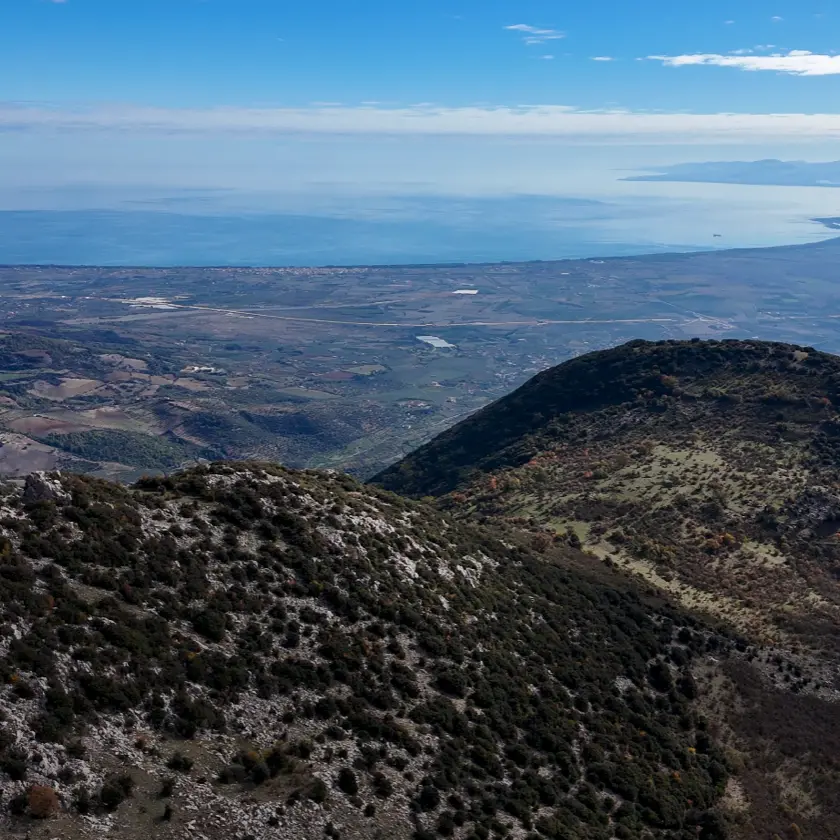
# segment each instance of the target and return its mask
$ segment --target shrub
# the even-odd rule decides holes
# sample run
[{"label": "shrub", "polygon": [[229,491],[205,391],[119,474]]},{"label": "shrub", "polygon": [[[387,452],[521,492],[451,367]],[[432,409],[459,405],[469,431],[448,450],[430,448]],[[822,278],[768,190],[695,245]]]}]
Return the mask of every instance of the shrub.
[{"label": "shrub", "polygon": [[662,662],[655,662],[649,669],[648,676],[649,682],[657,691],[668,692],[673,686],[673,679],[670,671],[666,663]]},{"label": "shrub", "polygon": [[327,798],[328,792],[327,786],[322,779],[315,777],[307,792],[307,798],[318,804],[325,802]]},{"label": "shrub", "polygon": [[0,769],[10,777],[13,781],[22,781],[26,776],[28,768],[26,755],[16,751],[14,751],[9,754],[0,760]]},{"label": "shrub", "polygon": [[436,787],[429,785],[425,785],[420,791],[417,802],[420,811],[431,811],[436,809],[440,803],[440,794]]},{"label": "shrub", "polygon": [[81,814],[87,814],[91,809],[92,803],[90,793],[87,788],[80,787],[74,792],[73,799],[73,807]]},{"label": "shrub", "polygon": [[389,797],[393,792],[393,785],[389,778],[384,773],[378,771],[373,774],[372,781],[373,790],[376,796],[384,799]]},{"label": "shrub", "polygon": [[192,622],[194,630],[212,642],[221,642],[225,637],[227,626],[227,618],[225,614],[219,611],[209,609],[205,609],[195,615]]},{"label": "shrub", "polygon": [[256,785],[260,785],[267,781],[272,776],[268,766],[264,761],[259,761],[250,769],[250,780]]},{"label": "shrub", "polygon": [[440,836],[449,837],[454,833],[456,826],[452,813],[447,812],[443,812],[438,819],[437,827],[437,831]]},{"label": "shrub", "polygon": [[355,773],[349,767],[344,767],[339,772],[336,783],[338,788],[348,795],[355,796],[358,792],[358,781]]},{"label": "shrub", "polygon": [[457,697],[464,697],[469,687],[467,679],[464,673],[460,670],[451,668],[447,668],[439,673],[435,681],[436,687],[445,693]]},{"label": "shrub", "polygon": [[226,784],[243,783],[247,778],[247,772],[245,768],[238,764],[230,764],[225,767],[219,772],[218,781],[222,784]]},{"label": "shrub", "polygon": [[104,783],[100,792],[100,800],[104,808],[109,811],[116,810],[123,801],[131,796],[135,785],[133,778],[127,774],[108,778]]},{"label": "shrub", "polygon": [[194,760],[184,755],[180,750],[176,750],[167,763],[167,767],[172,770],[179,772],[186,773],[190,772],[194,764]]},{"label": "shrub", "polygon": [[47,819],[57,814],[60,808],[60,801],[58,796],[54,789],[50,787],[42,785],[33,785],[29,790],[27,797],[29,810],[31,816],[37,819]]}]

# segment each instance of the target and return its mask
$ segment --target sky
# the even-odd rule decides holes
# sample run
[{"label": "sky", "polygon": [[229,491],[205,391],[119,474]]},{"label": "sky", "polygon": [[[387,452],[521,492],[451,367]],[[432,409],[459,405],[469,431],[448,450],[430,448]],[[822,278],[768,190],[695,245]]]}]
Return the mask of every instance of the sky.
[{"label": "sky", "polygon": [[825,0],[708,0],[700,4],[670,0],[595,0],[586,4],[543,0],[428,0],[400,3],[371,0],[6,0],[0,6],[0,182],[7,206],[37,191],[156,188],[300,191],[453,192],[457,193],[580,192],[613,171],[692,160],[768,157],[831,159],[840,141],[840,55],[836,54],[840,5]]}]

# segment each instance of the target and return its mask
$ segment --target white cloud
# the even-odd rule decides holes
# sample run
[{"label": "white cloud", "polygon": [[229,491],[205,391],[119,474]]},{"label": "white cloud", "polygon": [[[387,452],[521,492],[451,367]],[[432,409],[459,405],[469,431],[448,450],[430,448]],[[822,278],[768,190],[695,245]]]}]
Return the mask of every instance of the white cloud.
[{"label": "white cloud", "polygon": [[646,57],[650,60],[660,61],[667,66],[676,67],[696,65],[731,67],[747,71],[769,71],[804,76],[815,76],[840,74],[840,55],[816,54],[806,50],[792,50],[786,53],[776,53],[769,55],[748,55],[740,51],[726,55],[718,54],[693,54],[673,56],[657,55]]},{"label": "white cloud", "polygon": [[612,56],[595,56],[591,58],[593,61],[602,62],[611,62],[615,60]]},{"label": "white cloud", "polygon": [[840,140],[840,114],[665,113],[618,110],[586,110],[560,105],[484,106],[452,107],[428,105],[397,106],[324,104],[298,108],[226,108],[188,109],[127,105],[95,105],[72,107],[0,102],[0,131],[35,132],[118,132],[164,134],[192,134],[253,136],[306,134],[321,135],[418,135],[521,136],[575,138],[627,143],[685,142],[694,144],[713,143],[741,143],[759,140]]},{"label": "white cloud", "polygon": [[547,28],[540,28],[525,24],[514,24],[504,27],[506,30],[516,32],[521,34],[525,43],[529,45],[536,45],[565,38],[565,33],[558,30]]},{"label": "white cloud", "polygon": [[553,55],[548,54],[546,55],[541,56],[542,60],[554,60],[555,56]]},{"label": "white cloud", "polygon": [[777,15],[771,17],[771,21],[776,22],[781,22],[785,19],[782,17]]}]

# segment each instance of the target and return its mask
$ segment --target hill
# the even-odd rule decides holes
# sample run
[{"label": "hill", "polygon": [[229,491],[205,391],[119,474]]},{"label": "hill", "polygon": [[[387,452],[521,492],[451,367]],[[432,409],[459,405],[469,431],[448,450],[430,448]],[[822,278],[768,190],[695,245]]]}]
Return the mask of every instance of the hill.
[{"label": "hill", "polygon": [[[543,443],[571,439],[590,440],[620,437],[623,429],[637,425],[635,417],[663,418],[667,411],[691,406],[692,412],[681,411],[682,427],[702,423],[730,427],[734,418],[737,429],[777,440],[780,434],[768,431],[789,406],[799,409],[788,413],[794,422],[833,419],[833,406],[821,402],[803,414],[801,402],[810,397],[820,401],[840,392],[840,357],[793,345],[755,341],[633,341],[616,348],[583,355],[536,375],[516,391],[471,416],[373,479],[376,484],[415,496],[443,494],[469,482],[473,475],[527,462]],[[634,417],[627,418],[629,409],[636,409]]]},{"label": "hill", "polygon": [[688,605],[713,611],[768,642],[795,635],[822,649],[835,650],[834,629],[840,604],[835,586],[840,566],[840,358],[810,348],[754,341],[634,343],[583,356],[538,375],[517,391],[478,413],[376,478],[385,488],[413,495],[448,495],[445,504],[462,514],[506,517],[550,527],[611,562],[632,569],[683,598]]},{"label": "hill", "polygon": [[337,474],[302,472],[253,463],[206,466],[127,488],[91,478],[42,473],[3,488],[0,506],[0,799],[5,838],[237,838],[545,838],[591,840],[715,840],[726,836],[725,815],[734,802],[727,779],[734,760],[711,737],[693,673],[750,656],[745,644],[634,592],[619,580],[577,571],[587,560],[567,544],[457,523],[452,517]]},{"label": "hill", "polygon": [[[834,837],[838,778],[832,753],[812,749],[814,719],[829,720],[837,714],[840,550],[840,358],[806,347],[756,341],[638,342],[583,356],[541,373],[516,392],[481,411],[376,478],[386,488],[419,496],[440,496],[439,505],[459,517],[485,523],[505,522],[583,548],[593,564],[628,572],[688,607],[724,621],[759,646],[749,666],[728,673],[726,688],[705,684],[721,700],[714,732],[731,747],[749,756],[742,781],[749,801],[781,804],[789,817],[811,836]],[[769,837],[754,819],[746,836]],[[749,775],[763,766],[768,775],[762,784]]]},{"label": "hill", "polygon": [[840,461],[840,358],[809,348],[753,341],[635,343],[578,358],[542,373],[514,393],[483,410],[378,477],[385,488],[415,495],[440,495],[454,490],[447,503],[462,512],[527,519],[571,534],[597,554],[641,572],[684,597],[694,607],[703,606],[771,639],[793,631],[821,647],[832,647],[838,605],[835,580],[840,571]]}]

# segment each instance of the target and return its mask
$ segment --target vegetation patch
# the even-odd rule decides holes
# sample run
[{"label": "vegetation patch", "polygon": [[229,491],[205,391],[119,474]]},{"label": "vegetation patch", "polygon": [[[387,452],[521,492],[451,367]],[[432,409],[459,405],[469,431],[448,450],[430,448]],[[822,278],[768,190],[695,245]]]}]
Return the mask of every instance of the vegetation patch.
[{"label": "vegetation patch", "polygon": [[[742,790],[741,807],[733,810],[733,837],[835,837],[840,829],[835,817],[840,786],[829,738],[819,746],[813,742],[837,707],[837,688],[840,552],[840,359],[805,347],[757,341],[636,341],[614,349],[588,354],[545,372],[381,474],[375,482],[400,492],[438,497],[437,505],[459,519],[488,524],[504,521],[527,534],[535,548],[558,542],[583,548],[594,564],[632,574],[689,609],[723,621],[760,646],[726,666],[733,678],[730,690],[717,698],[711,712],[715,739],[726,744],[741,771],[733,789]],[[716,676],[703,681],[714,697]]]},{"label": "vegetation patch", "polygon": [[119,463],[139,468],[153,470],[169,470],[181,467],[188,459],[198,457],[199,450],[174,438],[119,430],[93,430],[58,434],[48,434],[39,440],[65,452],[89,461],[102,461]]},{"label": "vegetation patch", "polygon": [[[729,776],[726,757],[707,736],[709,724],[696,708],[690,674],[691,664],[729,655],[734,640],[664,607],[651,607],[634,594],[572,572],[576,552],[559,542],[533,549],[516,535],[457,524],[445,515],[336,474],[298,473],[263,464],[229,464],[143,480],[132,490],[73,476],[38,477],[3,498],[0,623],[8,651],[0,660],[0,709],[7,716],[0,733],[0,785],[10,800],[36,785],[51,788],[66,806],[97,821],[146,795],[134,771],[100,759],[108,739],[151,779],[148,796],[168,799],[168,819],[177,821],[183,789],[200,805],[195,823],[204,833],[216,831],[210,817],[226,808],[225,826],[261,825],[260,837],[321,837],[337,815],[358,834],[384,837],[512,835],[612,840],[613,836],[713,840],[726,836],[714,809]],[[312,811],[312,804],[330,803],[330,810]]]}]

